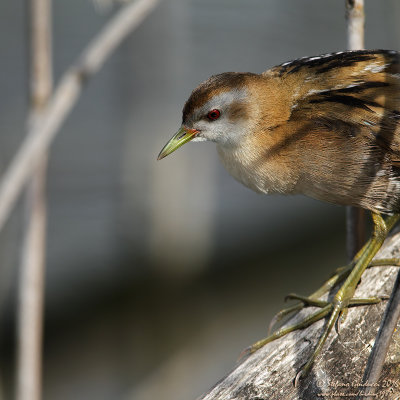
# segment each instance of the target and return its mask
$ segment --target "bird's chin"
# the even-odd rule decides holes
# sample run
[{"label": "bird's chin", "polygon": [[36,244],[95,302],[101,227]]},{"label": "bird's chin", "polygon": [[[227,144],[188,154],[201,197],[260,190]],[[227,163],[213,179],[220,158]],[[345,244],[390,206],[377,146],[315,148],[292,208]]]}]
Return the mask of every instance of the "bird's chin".
[{"label": "bird's chin", "polygon": [[201,142],[206,141],[208,140],[204,137],[197,135],[190,141],[195,142]]}]

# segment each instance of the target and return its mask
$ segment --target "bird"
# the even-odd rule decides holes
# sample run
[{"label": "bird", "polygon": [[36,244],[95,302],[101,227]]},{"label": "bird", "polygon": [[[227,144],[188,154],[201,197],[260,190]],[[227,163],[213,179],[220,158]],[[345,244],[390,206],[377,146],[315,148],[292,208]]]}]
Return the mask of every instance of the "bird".
[{"label": "bird", "polygon": [[[235,179],[256,192],[268,194],[301,194],[323,201],[340,205],[360,207],[371,212],[374,229],[371,237],[346,269],[333,276],[336,284],[342,283],[331,302],[320,302],[320,309],[305,321],[280,330],[250,347],[251,352],[295,329],[303,328],[327,316],[328,321],[312,354],[295,379],[307,376],[333,327],[353,302],[353,295],[363,273],[381,246],[390,230],[400,218],[400,53],[392,50],[358,50],[335,52],[312,57],[306,57],[283,63],[259,74],[248,72],[225,72],[212,76],[194,89],[183,107],[181,127],[159,153],[159,161],[188,142],[214,141],[222,164]],[[328,283],[308,298],[293,295],[305,305],[315,305],[316,297],[328,291]],[[378,301],[371,298],[366,304]]]}]

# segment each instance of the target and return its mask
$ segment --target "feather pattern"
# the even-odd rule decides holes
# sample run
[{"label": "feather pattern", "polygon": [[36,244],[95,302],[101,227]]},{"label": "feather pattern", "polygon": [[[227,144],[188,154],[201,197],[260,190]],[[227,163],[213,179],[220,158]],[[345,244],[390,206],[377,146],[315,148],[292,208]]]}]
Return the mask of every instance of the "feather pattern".
[{"label": "feather pattern", "polygon": [[292,101],[298,106],[294,107],[287,124],[296,124],[295,132],[307,129],[307,133],[300,141],[303,157],[302,167],[304,179],[300,183],[303,192],[319,199],[336,203],[357,205],[374,211],[390,213],[400,211],[400,126],[399,122],[400,100],[400,58],[397,52],[380,50],[378,51],[352,51],[302,59],[286,65],[276,67],[266,74],[279,75],[281,79],[297,86],[297,92]]}]

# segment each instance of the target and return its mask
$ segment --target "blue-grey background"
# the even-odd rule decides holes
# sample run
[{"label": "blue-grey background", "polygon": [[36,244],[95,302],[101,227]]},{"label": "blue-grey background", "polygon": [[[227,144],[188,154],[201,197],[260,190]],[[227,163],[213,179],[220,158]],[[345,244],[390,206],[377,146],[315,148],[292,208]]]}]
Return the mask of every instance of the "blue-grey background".
[{"label": "blue-grey background", "polygon": [[[316,288],[331,270],[345,262],[344,209],[301,197],[268,197],[255,194],[232,179],[220,164],[213,144],[189,144],[161,162],[156,162],[157,153],[180,125],[182,105],[194,87],[210,75],[225,71],[260,71],[297,57],[342,50],[346,48],[345,1],[329,0],[165,0],[123,44],[90,83],[52,146],[48,177],[49,216],[46,287],[46,312],[43,385],[45,399],[155,399],[172,400],[195,399],[232,368],[241,350],[265,335],[269,320],[284,304],[282,299],[289,291],[306,294]],[[0,169],[3,173],[24,136],[28,106],[26,3],[21,0],[0,1]],[[20,262],[22,209],[21,202],[0,237],[0,399],[12,396],[15,352],[14,331],[18,267]],[[53,0],[53,41],[55,82],[116,9],[99,12],[90,0]],[[397,0],[366,0],[366,48],[398,49],[400,4]]]}]

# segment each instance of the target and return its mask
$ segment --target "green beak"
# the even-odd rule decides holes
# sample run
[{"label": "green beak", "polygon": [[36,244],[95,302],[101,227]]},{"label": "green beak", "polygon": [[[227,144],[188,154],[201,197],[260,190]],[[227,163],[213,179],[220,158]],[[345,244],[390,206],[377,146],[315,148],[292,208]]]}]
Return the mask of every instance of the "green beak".
[{"label": "green beak", "polygon": [[176,150],[184,144],[193,139],[198,132],[198,130],[194,129],[190,129],[184,126],[182,126],[178,131],[163,148],[159,154],[157,160],[160,160],[170,154]]}]

